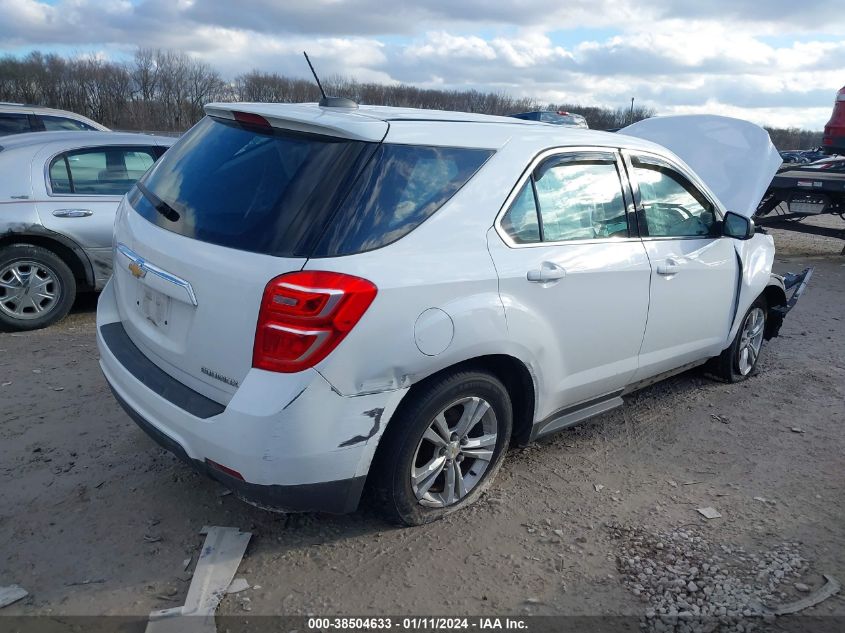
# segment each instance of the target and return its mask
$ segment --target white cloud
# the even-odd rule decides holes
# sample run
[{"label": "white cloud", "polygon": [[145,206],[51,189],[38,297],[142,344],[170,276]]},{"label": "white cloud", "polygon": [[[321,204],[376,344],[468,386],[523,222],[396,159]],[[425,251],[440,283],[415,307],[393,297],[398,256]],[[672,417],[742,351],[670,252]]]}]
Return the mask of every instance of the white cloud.
[{"label": "white cloud", "polygon": [[173,48],[190,53],[230,76],[255,68],[303,77],[308,76],[300,51],[307,49],[322,75],[343,74],[365,81],[406,82],[424,86],[504,91],[545,100],[622,107],[633,97],[661,112],[729,112],[778,126],[784,122],[820,129],[827,118],[834,93],[845,80],[845,15],[838,0],[796,3],[792,0],[717,0],[695,3],[678,0],[574,0],[564,3],[530,0],[492,3],[487,0],[443,0],[385,5],[382,0],[145,0],[59,0],[53,5],[41,0],[0,0],[0,49],[84,47],[106,56],[141,46]]}]

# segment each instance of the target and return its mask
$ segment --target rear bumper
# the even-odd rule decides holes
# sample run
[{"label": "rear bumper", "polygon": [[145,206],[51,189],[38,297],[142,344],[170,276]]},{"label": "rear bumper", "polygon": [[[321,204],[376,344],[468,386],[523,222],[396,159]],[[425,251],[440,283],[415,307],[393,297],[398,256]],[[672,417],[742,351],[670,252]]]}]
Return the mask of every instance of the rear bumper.
[{"label": "rear bumper", "polygon": [[829,154],[840,154],[845,155],[845,129],[839,127],[836,132],[832,134],[824,136],[823,141],[822,150]]},{"label": "rear bumper", "polygon": [[366,476],[354,477],[345,480],[295,485],[283,485],[275,484],[263,485],[246,482],[212,466],[206,462],[190,457],[182,446],[148,421],[130,406],[116,391],[111,389],[117,401],[133,421],[161,446],[197,471],[219,482],[232,491],[241,499],[253,505],[275,511],[289,511],[296,512],[315,511],[341,514],[354,511],[358,504],[366,480]]},{"label": "rear bumper", "polygon": [[[272,510],[347,512],[355,509],[378,442],[406,389],[352,397],[342,396],[314,369],[292,374],[281,374],[251,369],[230,401],[224,405],[195,392],[163,370],[137,347],[122,328],[115,302],[113,288],[110,282],[101,294],[97,316],[97,336],[101,369],[118,401],[136,423],[159,444],[196,469],[222,483],[246,501]],[[241,479],[213,465],[218,464],[241,475]]]}]

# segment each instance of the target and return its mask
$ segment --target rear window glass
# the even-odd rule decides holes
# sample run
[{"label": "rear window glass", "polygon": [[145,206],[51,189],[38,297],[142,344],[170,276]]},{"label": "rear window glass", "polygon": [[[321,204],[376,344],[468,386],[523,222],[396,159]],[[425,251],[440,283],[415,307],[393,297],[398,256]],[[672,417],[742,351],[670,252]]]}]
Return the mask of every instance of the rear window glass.
[{"label": "rear window glass", "polygon": [[[236,249],[280,256],[308,256],[332,212],[375,145],[370,143],[254,126],[206,117],[175,144],[131,193],[129,201],[139,214],[161,227],[194,239]],[[143,188],[152,196],[141,194]]]},{"label": "rear window glass", "polygon": [[324,257],[351,254],[384,246],[406,235],[444,204],[493,153],[483,150],[378,144],[255,126],[206,117],[174,145],[130,194],[129,202],[143,217],[160,226],[191,238],[241,250],[286,257]]},{"label": "rear window glass", "polygon": [[318,257],[346,255],[375,249],[396,241],[414,229],[444,204],[464,185],[492,154],[491,150],[382,144],[378,149],[374,158],[367,166],[325,234],[313,256]]}]

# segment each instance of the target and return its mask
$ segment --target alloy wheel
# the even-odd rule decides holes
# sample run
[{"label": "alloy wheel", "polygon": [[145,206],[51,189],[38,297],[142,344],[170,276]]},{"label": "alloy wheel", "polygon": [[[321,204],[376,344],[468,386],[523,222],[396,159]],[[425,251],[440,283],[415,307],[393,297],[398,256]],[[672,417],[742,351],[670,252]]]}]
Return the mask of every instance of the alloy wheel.
[{"label": "alloy wheel", "polygon": [[765,322],[765,314],[762,308],[756,307],[749,312],[743,324],[739,345],[737,349],[738,368],[741,375],[746,376],[751,372],[757,360],[763,341]]},{"label": "alloy wheel", "polygon": [[492,461],[498,437],[498,423],[495,412],[489,402],[479,397],[463,397],[441,410],[430,423],[417,446],[411,466],[410,479],[413,492],[421,505],[438,508],[454,505],[469,494],[481,480]]}]

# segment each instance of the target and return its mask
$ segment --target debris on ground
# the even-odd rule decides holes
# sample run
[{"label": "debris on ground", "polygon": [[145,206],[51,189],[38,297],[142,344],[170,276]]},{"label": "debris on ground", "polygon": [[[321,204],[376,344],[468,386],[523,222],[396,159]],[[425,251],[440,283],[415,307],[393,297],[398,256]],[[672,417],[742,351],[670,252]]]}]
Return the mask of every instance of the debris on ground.
[{"label": "debris on ground", "polygon": [[193,633],[213,633],[216,629],[214,615],[218,605],[232,583],[251,536],[250,532],[241,532],[238,528],[228,527],[204,526],[201,532],[206,538],[196,565],[184,606],[152,612],[145,633],[175,633],[189,630]]},{"label": "debris on ground", "polygon": [[5,607],[27,596],[28,592],[18,585],[11,585],[9,586],[0,587],[0,608]]},{"label": "debris on ground", "polygon": [[65,582],[65,586],[83,586],[93,584],[102,584],[106,582],[104,578],[98,578],[96,579],[85,579],[81,581],[77,581],[66,583]]},{"label": "debris on ground", "polygon": [[[813,606],[823,601],[839,592],[841,587],[839,583],[831,575],[823,574],[826,584],[814,593],[799,600],[790,603],[768,608],[769,612],[775,615],[785,615],[795,613]],[[809,587],[802,583],[796,583],[794,586],[796,590],[803,592],[809,591]]]},{"label": "debris on ground", "polygon": [[233,594],[238,593],[245,590],[250,589],[250,585],[245,578],[235,578],[231,583],[227,589],[226,594]]},{"label": "debris on ground", "polygon": [[703,508],[698,508],[697,511],[703,516],[707,519],[721,518],[722,516],[715,508],[709,507],[705,507]]},{"label": "debris on ground", "polygon": [[[617,564],[624,586],[647,605],[641,628],[648,631],[711,631],[750,631],[784,613],[784,609],[799,603],[792,603],[773,608],[764,606],[787,598],[786,590],[809,570],[808,562],[802,557],[796,543],[784,543],[761,553],[752,553],[737,545],[711,543],[693,529],[679,528],[669,531],[652,531],[615,524],[607,526],[612,536],[620,542]],[[825,598],[838,590],[838,585],[832,585],[830,577],[828,581]],[[814,594],[798,602],[809,603]]]},{"label": "debris on ground", "polygon": [[605,486],[601,484],[594,484],[594,488],[596,492],[600,492]]},{"label": "debris on ground", "polygon": [[791,427],[790,429],[793,433],[797,433],[800,434],[805,433],[805,432],[802,428],[798,427]]}]

